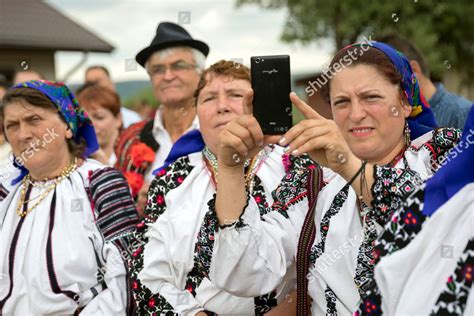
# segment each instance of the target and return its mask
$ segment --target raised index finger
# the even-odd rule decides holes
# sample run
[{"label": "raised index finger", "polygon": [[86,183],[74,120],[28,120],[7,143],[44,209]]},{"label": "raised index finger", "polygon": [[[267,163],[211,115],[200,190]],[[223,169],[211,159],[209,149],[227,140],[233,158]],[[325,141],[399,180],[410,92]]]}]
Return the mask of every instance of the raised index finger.
[{"label": "raised index finger", "polygon": [[246,91],[243,98],[243,113],[252,115],[253,113],[253,103],[252,105],[253,97],[253,91],[254,90],[250,89]]},{"label": "raised index finger", "polygon": [[303,101],[297,96],[295,92],[291,92],[290,95],[290,99],[292,102],[303,115],[306,119],[325,119],[310,106]]}]

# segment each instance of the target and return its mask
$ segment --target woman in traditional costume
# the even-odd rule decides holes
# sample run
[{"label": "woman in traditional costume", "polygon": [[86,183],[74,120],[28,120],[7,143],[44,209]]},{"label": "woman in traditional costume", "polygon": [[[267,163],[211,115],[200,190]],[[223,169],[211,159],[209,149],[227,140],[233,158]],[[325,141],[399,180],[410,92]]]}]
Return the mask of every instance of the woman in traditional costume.
[{"label": "woman in traditional costume", "polygon": [[62,314],[125,315],[129,307],[128,280],[122,253],[127,244],[125,240],[139,220],[125,179],[119,172],[86,157],[99,148],[92,124],[69,89],[62,83],[43,81],[30,81],[11,88],[6,94],[0,106],[6,137],[12,147],[18,172],[10,175],[0,186],[0,315],[57,315]]},{"label": "woman in traditional costume", "polygon": [[401,209],[395,211],[374,247],[374,257],[375,267],[374,278],[368,287],[358,311],[355,315],[401,315],[405,314],[422,315],[474,315],[474,296],[472,292],[474,273],[474,107],[469,114],[463,133],[462,141],[449,153],[440,170],[424,184],[409,196]]},{"label": "woman in traditional costume", "polygon": [[[292,93],[289,97],[306,118],[281,137],[267,137],[266,142],[277,142],[286,147],[286,151],[296,156],[306,153],[319,164],[317,168],[295,170],[287,174],[274,193],[274,204],[266,210],[261,221],[259,207],[250,199],[242,181],[243,167],[241,161],[254,154],[264,138],[257,122],[250,111],[227,125],[221,135],[218,156],[219,171],[216,200],[209,204],[215,206],[219,224],[234,223],[216,231],[210,278],[217,286],[239,296],[254,296],[267,292],[281,282],[295,262],[297,266],[298,315],[314,314],[349,315],[356,310],[360,299],[373,276],[373,243],[394,211],[401,205],[404,197],[436,171],[438,162],[460,140],[460,131],[450,128],[436,129],[433,115],[420,92],[418,82],[406,58],[388,45],[377,42],[350,45],[339,51],[331,62],[327,89],[334,120],[326,120]],[[236,155],[242,159],[237,163],[232,157]],[[251,104],[250,92],[246,103]]]},{"label": "woman in traditional costume", "polygon": [[[289,293],[295,288],[295,278],[283,280],[265,293],[245,298],[235,296],[216,287],[208,277],[214,244],[214,234],[219,229],[213,203],[216,190],[216,181],[219,170],[216,156],[219,146],[219,134],[229,121],[243,113],[242,103],[244,92],[251,87],[248,67],[229,61],[220,61],[203,72],[196,94],[197,113],[200,123],[200,132],[194,131],[183,136],[174,146],[170,154],[171,160],[179,158],[158,172],[150,187],[145,212],[145,217],[136,234],[136,244],[145,244],[136,249],[131,261],[132,285],[137,306],[137,312],[141,315],[202,315],[226,314],[231,315],[261,315],[271,310],[286,315],[291,315],[289,308],[295,301]],[[290,159],[279,146],[269,146],[260,150],[244,162],[245,185],[262,216],[273,202],[271,194],[286,172],[296,167],[301,168],[315,163],[308,159]],[[275,310],[271,309],[280,304]]]}]

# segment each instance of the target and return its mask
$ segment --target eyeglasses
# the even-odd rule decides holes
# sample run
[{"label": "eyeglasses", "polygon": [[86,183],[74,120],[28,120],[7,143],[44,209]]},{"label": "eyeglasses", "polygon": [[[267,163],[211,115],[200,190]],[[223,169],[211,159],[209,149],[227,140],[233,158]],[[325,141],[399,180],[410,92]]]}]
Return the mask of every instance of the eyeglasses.
[{"label": "eyeglasses", "polygon": [[159,65],[151,66],[149,71],[148,72],[150,76],[160,75],[160,76],[165,74],[168,69],[172,72],[175,73],[179,73],[188,70],[196,68],[196,64],[189,64],[183,61],[179,61],[174,63],[173,63],[168,66],[166,65]]}]

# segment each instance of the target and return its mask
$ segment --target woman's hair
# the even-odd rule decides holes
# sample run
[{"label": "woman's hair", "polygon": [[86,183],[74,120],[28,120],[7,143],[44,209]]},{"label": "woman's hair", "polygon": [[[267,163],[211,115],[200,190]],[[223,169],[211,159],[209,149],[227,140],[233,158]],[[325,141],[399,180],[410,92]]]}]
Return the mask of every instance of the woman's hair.
[{"label": "woman's hair", "polygon": [[120,98],[118,94],[112,90],[95,84],[91,84],[93,85],[88,85],[78,90],[77,94],[77,98],[81,107],[89,109],[95,109],[99,107],[102,107],[108,110],[116,117],[120,114]]},{"label": "woman's hair", "polygon": [[207,76],[228,76],[234,79],[239,79],[244,80],[251,81],[249,68],[239,63],[232,61],[220,60],[209,67],[202,72],[199,83],[197,88],[194,93],[195,100],[195,104],[197,104],[197,100],[199,95],[201,91],[206,85],[208,83]]},{"label": "woman's hair", "polygon": [[[402,93],[402,75],[396,68],[388,57],[382,51],[367,44],[353,46],[343,49],[336,53],[329,66],[329,69],[331,73],[337,68],[342,69],[357,65],[365,65],[372,66],[383,76],[392,83],[398,85],[400,89],[401,96],[404,97],[404,93]],[[330,102],[330,90],[331,76],[327,83],[323,85],[322,92],[327,101]],[[321,76],[329,76],[327,73]],[[336,63],[339,66],[335,67]]]},{"label": "woman's hair", "polygon": [[[9,89],[0,102],[0,118],[3,123],[4,117],[4,110],[7,105],[11,103],[17,102],[21,104],[27,103],[30,105],[50,110],[57,113],[66,124],[67,124],[62,115],[57,109],[53,102],[45,95],[41,92],[37,90],[30,88],[24,87],[20,87],[22,88]],[[81,157],[84,155],[86,147],[86,142],[84,139],[80,139],[79,143],[75,142],[74,137],[70,139],[66,139],[68,147],[70,153],[76,157]]]}]

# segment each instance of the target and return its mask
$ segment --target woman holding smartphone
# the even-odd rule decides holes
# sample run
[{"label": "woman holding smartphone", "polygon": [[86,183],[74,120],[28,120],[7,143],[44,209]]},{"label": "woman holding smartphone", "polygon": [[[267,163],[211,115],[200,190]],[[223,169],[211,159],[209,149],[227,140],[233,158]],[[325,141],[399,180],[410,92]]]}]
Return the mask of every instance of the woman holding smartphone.
[{"label": "woman holding smartphone", "polygon": [[[331,62],[330,69],[340,69],[330,78],[327,89],[334,120],[325,119],[292,93],[290,99],[306,118],[282,136],[264,136],[251,110],[252,93],[246,93],[245,113],[229,123],[220,135],[218,162],[217,195],[213,203],[220,225],[235,223],[221,228],[216,233],[210,278],[219,287],[239,296],[251,296],[266,292],[279,283],[296,261],[298,281],[298,314],[331,314],[348,315],[353,313],[373,276],[373,243],[393,212],[416,186],[437,171],[439,160],[459,141],[460,131],[451,128],[435,129],[434,117],[420,92],[417,80],[406,58],[389,46],[378,42],[350,45],[338,52]],[[273,194],[275,202],[268,209],[262,220],[258,220],[258,208],[248,194],[243,178],[243,160],[254,155],[262,143],[277,143],[285,147],[285,151],[296,157],[306,153],[319,164],[317,168],[303,168],[287,173]],[[232,249],[234,256],[225,255]],[[239,162],[234,159],[236,154],[241,158]]]},{"label": "woman holding smartphone", "polygon": [[[136,303],[136,313],[140,315],[175,315],[213,315],[217,314],[232,315],[292,315],[295,310],[295,300],[290,293],[295,289],[295,273],[288,272],[288,278],[266,292],[252,297],[239,297],[217,287],[209,277],[215,234],[219,226],[213,205],[219,171],[217,153],[220,147],[219,136],[229,122],[243,114],[243,94],[251,87],[249,69],[243,65],[223,60],[214,64],[203,72],[195,94],[198,119],[200,123],[200,133],[195,130],[185,135],[176,142],[171,152],[188,152],[160,170],[151,184],[145,209],[145,215],[134,236],[138,244],[129,263],[132,280],[132,288]],[[243,175],[252,199],[263,213],[273,201],[271,193],[288,170],[310,167],[315,163],[306,158],[289,158],[279,146],[268,146],[257,151],[243,163]]]}]

